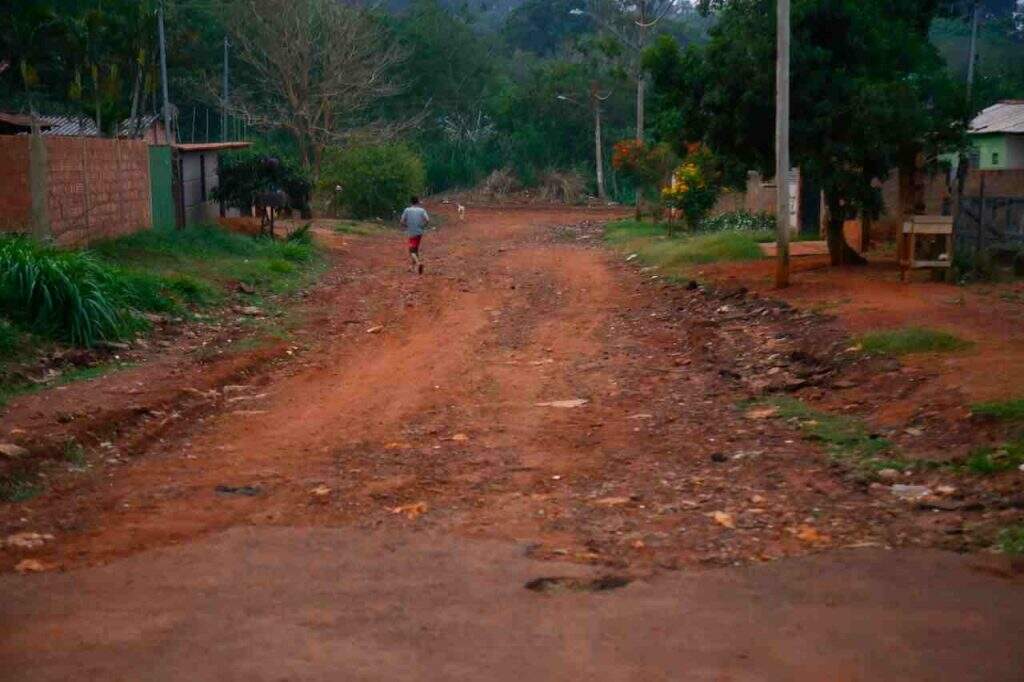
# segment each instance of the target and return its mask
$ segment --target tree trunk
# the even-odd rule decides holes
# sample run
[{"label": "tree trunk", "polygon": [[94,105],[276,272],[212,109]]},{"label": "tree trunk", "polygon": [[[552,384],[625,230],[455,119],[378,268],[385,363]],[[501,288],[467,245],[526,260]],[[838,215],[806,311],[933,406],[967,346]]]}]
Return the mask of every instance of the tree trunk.
[{"label": "tree trunk", "polygon": [[832,266],[853,265],[863,265],[868,263],[859,253],[849,246],[844,235],[845,212],[839,199],[827,193],[826,197],[829,209],[827,233],[827,242]]}]

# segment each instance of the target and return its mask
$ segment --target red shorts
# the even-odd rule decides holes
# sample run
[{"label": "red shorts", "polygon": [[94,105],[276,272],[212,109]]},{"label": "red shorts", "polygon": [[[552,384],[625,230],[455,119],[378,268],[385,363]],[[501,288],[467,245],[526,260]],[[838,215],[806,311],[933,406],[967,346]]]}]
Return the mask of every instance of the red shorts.
[{"label": "red shorts", "polygon": [[419,249],[420,243],[422,238],[422,234],[417,236],[412,236],[408,237],[408,247],[411,251],[415,251]]}]

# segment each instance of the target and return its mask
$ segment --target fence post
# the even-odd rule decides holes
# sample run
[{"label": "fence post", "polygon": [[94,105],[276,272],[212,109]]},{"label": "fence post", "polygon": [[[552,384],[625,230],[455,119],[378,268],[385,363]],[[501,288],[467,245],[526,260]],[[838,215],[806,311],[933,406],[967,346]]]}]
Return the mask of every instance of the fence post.
[{"label": "fence post", "polygon": [[48,210],[48,162],[46,144],[33,117],[32,132],[29,143],[30,147],[29,166],[29,184],[31,199],[31,224],[33,236],[40,240],[49,240],[52,236],[52,230]]}]

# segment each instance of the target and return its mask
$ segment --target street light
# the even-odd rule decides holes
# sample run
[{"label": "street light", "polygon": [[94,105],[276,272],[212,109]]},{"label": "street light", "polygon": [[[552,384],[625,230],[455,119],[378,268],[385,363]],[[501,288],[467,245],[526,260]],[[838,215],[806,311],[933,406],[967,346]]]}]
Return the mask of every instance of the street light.
[{"label": "street light", "polygon": [[[604,181],[601,104],[609,98],[611,93],[600,94],[596,83],[592,83],[590,97],[594,115],[595,157],[596,181],[599,200],[607,201]],[[576,99],[562,94],[557,94],[556,99],[574,104],[578,106],[585,106]]]}]

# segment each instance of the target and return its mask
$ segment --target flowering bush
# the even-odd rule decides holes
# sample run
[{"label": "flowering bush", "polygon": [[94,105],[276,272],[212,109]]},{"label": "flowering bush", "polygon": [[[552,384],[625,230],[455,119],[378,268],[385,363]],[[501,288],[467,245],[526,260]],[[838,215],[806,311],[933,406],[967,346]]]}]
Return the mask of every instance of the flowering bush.
[{"label": "flowering bush", "polygon": [[662,199],[669,206],[680,211],[690,229],[697,229],[713,207],[719,195],[719,188],[715,181],[716,175],[713,158],[706,148],[698,145],[692,145],[688,147],[689,154],[673,173],[671,185],[662,189]]},{"label": "flowering bush", "polygon": [[628,180],[633,182],[640,190],[655,187],[667,178],[677,158],[667,144],[649,145],[632,139],[620,141],[614,145],[612,161],[613,167]]}]

